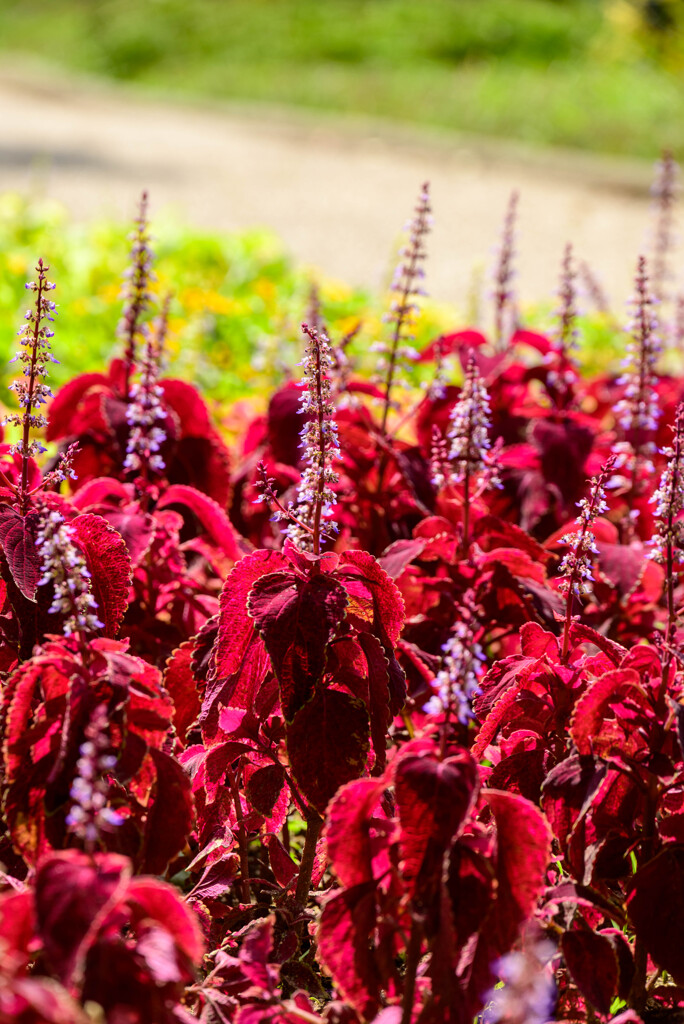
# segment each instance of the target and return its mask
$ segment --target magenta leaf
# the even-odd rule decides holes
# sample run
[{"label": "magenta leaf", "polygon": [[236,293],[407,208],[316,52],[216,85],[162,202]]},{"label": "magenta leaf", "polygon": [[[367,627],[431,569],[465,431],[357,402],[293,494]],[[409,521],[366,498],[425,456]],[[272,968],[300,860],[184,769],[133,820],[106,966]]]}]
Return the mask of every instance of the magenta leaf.
[{"label": "magenta leaf", "polygon": [[493,790],[482,790],[492,812],[496,826],[497,847],[496,868],[498,886],[495,912],[490,919],[493,939],[501,954],[508,951],[517,937],[521,927],[531,914],[545,884],[545,873],[551,857],[551,839],[549,826],[542,813],[529,801],[519,795]]},{"label": "magenta leaf", "polygon": [[124,899],[131,872],[130,862],[126,858],[112,854],[100,854],[96,859],[75,849],[51,854],[38,865],[35,884],[35,901],[38,929],[48,961],[59,980],[67,986],[80,983],[88,950],[97,938],[98,930],[110,911]]},{"label": "magenta leaf", "polygon": [[42,569],[39,550],[36,545],[36,537],[39,525],[39,516],[34,512],[30,512],[23,516],[10,506],[0,504],[0,543],[13,579],[17,587],[28,600],[34,601],[38,582],[42,575]]},{"label": "magenta leaf", "polygon": [[359,779],[342,787],[329,808],[326,835],[328,852],[335,873],[344,886],[349,887],[371,881],[373,877],[372,856],[372,846],[370,834],[370,822],[373,810],[381,797],[385,783],[374,779]]},{"label": "magenta leaf", "polygon": [[345,999],[367,1020],[372,1019],[379,1009],[379,999],[383,979],[375,959],[373,939],[376,923],[375,883],[365,883],[337,892],[326,902],[321,915],[318,932],[318,943],[321,959],[333,976],[336,985]]}]

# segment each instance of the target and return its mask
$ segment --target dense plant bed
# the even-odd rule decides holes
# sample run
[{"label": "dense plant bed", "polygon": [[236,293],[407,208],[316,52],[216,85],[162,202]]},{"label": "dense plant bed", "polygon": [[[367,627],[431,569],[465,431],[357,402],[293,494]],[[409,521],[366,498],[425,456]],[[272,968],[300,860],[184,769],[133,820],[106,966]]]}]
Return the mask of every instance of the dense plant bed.
[{"label": "dense plant bed", "polygon": [[332,331],[315,290],[304,315],[300,380],[284,379],[256,415],[247,402],[223,410],[236,436],[229,446],[196,387],[163,370],[169,333],[169,303],[156,304],[145,202],[136,225],[115,358],[50,389],[55,311],[52,272],[38,259],[11,389],[19,407],[7,417],[0,455],[0,631],[2,790],[0,905],[0,1022],[150,1022],[388,1024],[489,1021],[645,1021],[684,1005],[684,724],[680,628],[684,429],[681,382],[663,369],[679,339],[665,312],[673,167],[667,160],[654,259],[639,258],[625,372],[580,372],[573,250],[565,250],[557,315],[548,334],[521,325],[513,289],[513,203],[500,249],[490,335],[473,328],[441,333],[413,349],[430,215],[428,188],[422,190],[396,275],[374,375],[360,374],[354,356],[364,330]]}]

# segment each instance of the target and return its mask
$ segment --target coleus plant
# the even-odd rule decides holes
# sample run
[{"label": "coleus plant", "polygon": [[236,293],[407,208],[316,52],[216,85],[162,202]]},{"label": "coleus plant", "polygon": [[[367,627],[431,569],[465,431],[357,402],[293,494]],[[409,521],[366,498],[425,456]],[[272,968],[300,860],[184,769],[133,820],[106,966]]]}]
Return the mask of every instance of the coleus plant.
[{"label": "coleus plant", "polygon": [[[681,601],[684,418],[679,381],[658,372],[667,325],[652,293],[663,292],[665,251],[639,260],[626,374],[585,379],[578,362],[577,261],[569,246],[564,252],[558,308],[547,336],[523,326],[513,288],[515,198],[509,207],[495,275],[492,341],[476,326],[441,336],[416,354],[410,347],[420,294],[431,201],[423,187],[393,285],[387,335],[373,381],[359,374],[346,339],[330,340],[318,301],[311,302],[302,381],[277,391],[265,420],[249,422],[234,464],[196,391],[160,374],[168,304],[151,320],[151,256],[144,201],[137,224],[120,333],[124,351],[105,374],[77,378],[56,396],[42,420],[54,306],[42,261],[22,337],[17,442],[0,451],[2,833],[0,842],[0,1021],[124,1021],[361,1024],[586,1021],[644,1022],[684,1005],[684,877]],[[434,367],[421,394],[401,394],[401,374],[415,362]],[[41,470],[39,430],[63,447],[52,469]],[[461,386],[449,382],[448,363],[459,361]]]}]

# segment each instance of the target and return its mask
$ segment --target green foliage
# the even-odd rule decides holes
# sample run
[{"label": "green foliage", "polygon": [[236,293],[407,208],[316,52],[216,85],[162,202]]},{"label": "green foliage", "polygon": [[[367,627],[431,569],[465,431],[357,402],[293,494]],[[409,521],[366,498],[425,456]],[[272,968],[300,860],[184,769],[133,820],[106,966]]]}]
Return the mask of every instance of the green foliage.
[{"label": "green foliage", "polygon": [[[156,216],[151,210],[157,296],[172,292],[168,349],[170,372],[198,384],[211,398],[222,402],[255,391],[255,374],[265,391],[282,379],[283,369],[300,361],[302,348],[300,325],[306,316],[312,280],[318,283],[324,313],[334,339],[339,340],[362,319],[364,325],[356,346],[361,355],[385,329],[381,319],[384,301],[308,270],[294,268],[277,237],[264,231],[222,235],[205,233]],[[25,281],[30,278],[39,255],[50,265],[50,279],[57,283],[58,316],[54,349],[61,363],[50,372],[56,387],[80,372],[102,369],[108,359],[120,351],[115,331],[121,310],[121,283],[128,259],[127,227],[104,221],[86,227],[69,221],[62,207],[51,202],[32,203],[12,194],[0,197],[0,363],[7,383],[16,369],[7,363],[16,348],[16,335],[26,304]],[[423,319],[419,341],[423,343],[453,320],[453,316],[432,308]]]},{"label": "green foliage", "polygon": [[684,95],[681,88],[681,55],[684,29],[656,35],[643,28],[638,0],[440,0],[114,0],[6,0],[0,7],[0,48],[14,55],[29,54],[65,68],[129,82],[168,96],[285,103],[318,109],[376,116],[456,130],[654,158],[664,146],[684,151]]}]

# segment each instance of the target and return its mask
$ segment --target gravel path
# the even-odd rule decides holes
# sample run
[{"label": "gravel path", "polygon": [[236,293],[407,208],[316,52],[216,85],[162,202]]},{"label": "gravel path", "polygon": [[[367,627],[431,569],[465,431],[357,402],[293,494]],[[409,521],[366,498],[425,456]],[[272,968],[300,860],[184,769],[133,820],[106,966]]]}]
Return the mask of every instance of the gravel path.
[{"label": "gravel path", "polygon": [[167,205],[194,224],[224,230],[265,224],[279,233],[295,257],[343,280],[375,287],[384,282],[398,230],[409,217],[421,181],[431,181],[436,226],[429,243],[428,289],[438,300],[464,302],[476,268],[488,267],[511,189],[520,189],[520,294],[531,302],[549,297],[554,289],[563,245],[572,240],[578,254],[588,259],[618,309],[628,292],[638,251],[644,246],[649,222],[648,167],[560,154],[537,156],[512,147],[400,131],[366,123],[326,120],[270,110],[173,106],[100,86],[23,77],[0,70],[0,189],[45,193],[64,202],[78,219],[105,213],[130,221],[140,190],[149,188],[153,214]]}]

